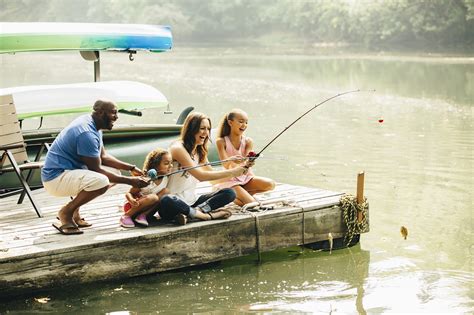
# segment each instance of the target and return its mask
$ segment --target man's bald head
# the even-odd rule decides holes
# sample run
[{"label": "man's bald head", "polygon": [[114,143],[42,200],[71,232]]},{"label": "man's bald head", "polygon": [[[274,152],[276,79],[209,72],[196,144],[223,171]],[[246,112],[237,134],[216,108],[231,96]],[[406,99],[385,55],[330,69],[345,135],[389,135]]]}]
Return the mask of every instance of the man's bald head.
[{"label": "man's bald head", "polygon": [[102,99],[100,99],[96,101],[93,106],[93,112],[98,113],[96,112],[101,112],[108,111],[116,109],[117,106],[116,105],[113,101]]},{"label": "man's bald head", "polygon": [[97,129],[104,129],[111,130],[115,121],[118,119],[117,112],[117,105],[113,101],[105,100],[97,100],[94,104],[93,109],[92,116],[96,124]]}]

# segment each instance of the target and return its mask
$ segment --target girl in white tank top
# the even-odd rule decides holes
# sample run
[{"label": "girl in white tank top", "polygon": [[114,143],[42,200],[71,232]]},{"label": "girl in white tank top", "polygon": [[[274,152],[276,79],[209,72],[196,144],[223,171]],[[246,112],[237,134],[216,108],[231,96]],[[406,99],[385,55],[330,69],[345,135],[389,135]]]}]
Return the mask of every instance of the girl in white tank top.
[{"label": "girl in white tank top", "polygon": [[[136,222],[143,226],[148,226],[147,215],[155,211],[160,201],[160,198],[168,192],[166,188],[168,184],[168,177],[161,177],[155,180],[150,180],[149,185],[143,188],[134,188],[133,186],[125,196],[127,201],[124,205],[125,214],[121,216],[120,223],[122,227],[134,227]],[[147,156],[144,163],[143,170],[146,174],[151,169],[155,169],[158,175],[169,174],[172,168],[172,158],[170,153],[166,150],[158,148],[150,152]]]}]

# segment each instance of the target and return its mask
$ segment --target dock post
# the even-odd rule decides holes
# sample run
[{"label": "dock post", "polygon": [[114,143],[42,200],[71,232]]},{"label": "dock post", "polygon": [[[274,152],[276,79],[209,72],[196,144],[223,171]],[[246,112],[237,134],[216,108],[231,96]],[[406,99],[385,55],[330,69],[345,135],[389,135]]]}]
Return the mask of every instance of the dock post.
[{"label": "dock post", "polygon": [[[364,175],[365,175],[364,171],[360,171],[357,178],[357,192],[356,197],[358,205],[360,205],[363,203],[364,199]],[[363,218],[363,216],[362,211],[358,211],[357,215],[357,219],[358,223],[362,222]]]}]

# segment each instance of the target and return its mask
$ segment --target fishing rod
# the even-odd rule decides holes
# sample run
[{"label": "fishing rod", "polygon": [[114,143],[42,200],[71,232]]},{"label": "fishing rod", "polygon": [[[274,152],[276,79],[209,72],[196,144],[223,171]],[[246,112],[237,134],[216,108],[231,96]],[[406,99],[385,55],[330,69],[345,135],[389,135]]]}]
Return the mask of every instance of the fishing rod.
[{"label": "fishing rod", "polygon": [[[177,170],[166,174],[160,175],[158,175],[156,169],[151,168],[153,169],[148,170],[147,175],[150,179],[151,180],[156,180],[160,178],[172,175],[177,173],[186,172],[186,171],[210,165],[211,166],[220,164],[231,161],[235,161],[240,160],[246,158],[239,158],[234,157],[227,159],[223,160],[219,160],[201,164],[186,168]],[[287,158],[286,158],[274,158],[272,159],[287,160]],[[260,158],[264,158],[266,157],[261,156]]]},{"label": "fishing rod", "polygon": [[343,92],[326,99],[319,103],[314,106],[301,115],[289,125],[286,127],[279,133],[266,145],[257,153],[253,152],[255,151],[250,151],[247,156],[249,160],[253,161],[258,158],[265,149],[266,149],[278,138],[292,126],[302,118],[309,113],[318,107],[327,102],[333,99],[341,96],[344,95],[352,93],[361,92],[361,89],[356,89],[358,90],[354,90]]},{"label": "fishing rod", "polygon": [[219,160],[205,163],[196,165],[189,167],[181,169],[176,170],[166,174],[160,175],[158,175],[156,169],[152,168],[153,169],[148,170],[147,175],[150,179],[151,180],[156,180],[160,178],[187,171],[201,167],[208,166],[216,165],[231,161],[239,160],[242,158],[237,158],[233,157],[228,159],[223,160]]},{"label": "fishing rod", "polygon": [[[306,115],[318,107],[327,102],[335,98],[352,93],[360,92],[362,91],[359,89],[340,93],[324,100],[311,108],[301,115],[289,125],[286,127],[279,133],[266,145],[257,153],[250,151],[247,156],[249,161],[253,161],[259,157],[266,148],[267,148],[278,138],[286,131],[297,122]],[[155,180],[164,177],[194,169],[201,167],[220,164],[231,161],[240,160],[240,158],[231,158],[224,160],[220,160],[197,165],[190,167],[182,169],[177,170],[163,175],[158,175],[155,169],[151,169],[147,172],[147,176],[150,177],[150,180]]]}]

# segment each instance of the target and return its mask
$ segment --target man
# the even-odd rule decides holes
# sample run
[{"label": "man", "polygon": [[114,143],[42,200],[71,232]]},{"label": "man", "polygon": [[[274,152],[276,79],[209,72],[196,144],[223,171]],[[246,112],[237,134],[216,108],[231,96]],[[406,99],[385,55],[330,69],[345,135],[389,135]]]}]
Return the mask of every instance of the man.
[{"label": "man", "polygon": [[113,101],[99,100],[94,103],[92,115],[82,115],[69,124],[56,138],[47,154],[45,162],[41,175],[44,187],[52,196],[75,196],[72,200],[60,209],[58,213],[60,224],[56,223],[52,225],[63,234],[67,235],[74,234],[80,234],[84,232],[78,228],[92,226],[80,216],[79,210],[81,206],[106,192],[110,183],[121,183],[140,188],[147,186],[147,181],[141,177],[125,176],[120,175],[120,170],[126,170],[131,171],[133,175],[143,175],[143,172],[134,165],[121,161],[106,153],[102,139],[102,129],[112,130],[114,122],[118,119],[117,112],[117,106]]}]

